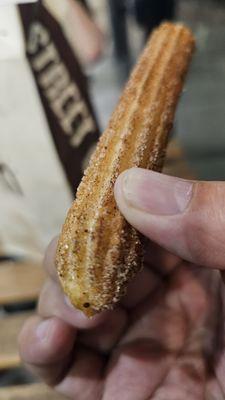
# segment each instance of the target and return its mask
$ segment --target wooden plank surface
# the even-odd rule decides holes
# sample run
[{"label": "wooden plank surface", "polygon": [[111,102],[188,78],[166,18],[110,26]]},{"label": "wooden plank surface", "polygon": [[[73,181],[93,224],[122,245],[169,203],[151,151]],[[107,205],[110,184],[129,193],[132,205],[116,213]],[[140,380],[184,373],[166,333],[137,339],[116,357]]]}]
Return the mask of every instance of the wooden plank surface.
[{"label": "wooden plank surface", "polygon": [[175,176],[180,178],[193,180],[197,178],[196,177],[193,172],[185,161],[186,160],[179,160],[177,161],[172,163],[168,163],[166,162],[163,169],[163,173],[171,176]]},{"label": "wooden plank surface", "polygon": [[194,171],[192,171],[185,158],[185,155],[181,146],[179,142],[175,139],[174,139],[169,143],[166,155],[165,164],[164,163],[163,173],[173,176],[175,176],[186,179],[196,179],[196,177]]},{"label": "wooden plank surface", "polygon": [[24,385],[12,387],[1,388],[0,391],[0,400],[66,400],[67,398],[63,396],[57,394],[52,390],[43,384],[33,384],[29,385]]},{"label": "wooden plank surface", "polygon": [[45,276],[43,268],[39,265],[28,263],[4,262],[0,264],[0,305],[3,305],[21,302],[31,301],[37,299]]},{"label": "wooden plank surface", "polygon": [[29,312],[24,313],[20,313],[12,316],[2,316],[0,319],[0,370],[13,368],[18,367],[21,363],[18,350],[17,338],[23,324],[28,317],[33,314]]},{"label": "wooden plank surface", "polygon": [[178,140],[176,139],[172,139],[168,144],[168,146],[166,154],[166,162],[175,161],[182,159],[184,159],[184,153],[182,148]]}]

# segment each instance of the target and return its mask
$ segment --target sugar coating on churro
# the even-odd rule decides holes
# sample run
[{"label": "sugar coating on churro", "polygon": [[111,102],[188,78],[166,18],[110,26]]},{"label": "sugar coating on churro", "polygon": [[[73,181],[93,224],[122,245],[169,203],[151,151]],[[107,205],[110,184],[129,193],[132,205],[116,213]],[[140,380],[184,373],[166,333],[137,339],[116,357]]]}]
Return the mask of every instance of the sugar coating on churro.
[{"label": "sugar coating on churro", "polygon": [[183,81],[194,49],[194,39],[189,29],[179,24],[164,23],[154,31],[128,83],[112,116],[108,127],[100,139],[79,187],[76,198],[68,214],[59,240],[56,258],[56,263],[60,280],[64,290],[74,305],[85,312],[89,316],[102,310],[112,308],[118,301],[124,293],[130,279],[140,270],[142,263],[140,238],[138,232],[128,224],[120,213],[116,205],[113,194],[113,187],[118,176],[122,171],[135,166],[160,171],[163,163],[169,132],[172,126],[176,105],[183,85]]}]

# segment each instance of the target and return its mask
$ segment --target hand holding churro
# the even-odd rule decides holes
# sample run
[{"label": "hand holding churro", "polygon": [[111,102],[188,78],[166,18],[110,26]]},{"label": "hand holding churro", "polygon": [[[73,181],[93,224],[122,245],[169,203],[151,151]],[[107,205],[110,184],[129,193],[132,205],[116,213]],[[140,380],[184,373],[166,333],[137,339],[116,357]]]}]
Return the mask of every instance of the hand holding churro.
[{"label": "hand holding churro", "polygon": [[77,192],[77,196],[69,212],[59,240],[56,259],[56,263],[61,283],[72,304],[90,316],[102,310],[112,308],[122,296],[130,279],[140,270],[142,263],[140,238],[138,232],[126,222],[116,206],[113,193],[114,184],[119,174],[125,170],[134,166],[160,171],[163,163],[169,132],[172,126],[176,105],[182,88],[184,77],[191,59],[194,46],[194,40],[190,30],[179,24],[175,25],[166,23],[154,31],[139,62],[134,70],[116,109],[113,114],[108,127],[101,138],[87,170]]}]

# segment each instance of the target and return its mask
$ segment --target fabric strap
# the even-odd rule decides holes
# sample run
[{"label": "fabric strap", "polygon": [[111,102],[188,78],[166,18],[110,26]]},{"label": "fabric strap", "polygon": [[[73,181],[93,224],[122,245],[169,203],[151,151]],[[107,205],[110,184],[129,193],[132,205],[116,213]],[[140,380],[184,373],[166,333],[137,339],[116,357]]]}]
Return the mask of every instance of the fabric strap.
[{"label": "fabric strap", "polygon": [[25,33],[27,54],[49,125],[53,140],[59,157],[63,165],[67,177],[73,192],[75,192],[83,174],[83,170],[91,152],[99,136],[99,132],[94,112],[89,98],[86,78],[82,72],[80,65],[63,33],[60,25],[50,14],[41,1],[37,3],[20,5],[19,8],[23,23]]}]

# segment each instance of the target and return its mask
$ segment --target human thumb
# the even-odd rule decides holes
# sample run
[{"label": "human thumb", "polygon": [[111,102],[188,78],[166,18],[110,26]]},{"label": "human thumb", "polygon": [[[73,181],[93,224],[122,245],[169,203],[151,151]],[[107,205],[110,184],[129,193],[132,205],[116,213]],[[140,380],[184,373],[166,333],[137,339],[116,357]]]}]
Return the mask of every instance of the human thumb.
[{"label": "human thumb", "polygon": [[189,181],[138,168],[133,168],[122,173],[117,180],[115,187],[115,195],[116,201],[121,212],[130,224],[151,240],[157,243],[171,252],[187,260],[197,264],[221,269],[225,269],[225,182],[205,182]]}]

